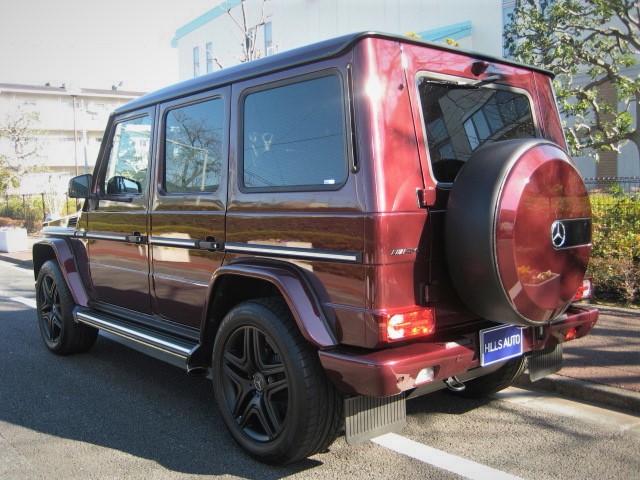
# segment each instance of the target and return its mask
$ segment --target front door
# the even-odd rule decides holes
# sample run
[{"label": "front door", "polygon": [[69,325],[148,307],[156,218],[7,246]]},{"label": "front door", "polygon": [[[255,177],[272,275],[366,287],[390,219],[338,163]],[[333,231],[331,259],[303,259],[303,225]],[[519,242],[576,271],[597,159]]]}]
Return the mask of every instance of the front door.
[{"label": "front door", "polygon": [[153,126],[153,109],[148,109],[118,117],[109,130],[108,143],[109,147],[104,149],[104,153],[94,186],[95,198],[90,200],[88,210],[88,229],[87,233],[90,270],[94,289],[93,297],[101,304],[118,306],[146,314],[151,314],[148,250],[148,219],[150,164]]}]

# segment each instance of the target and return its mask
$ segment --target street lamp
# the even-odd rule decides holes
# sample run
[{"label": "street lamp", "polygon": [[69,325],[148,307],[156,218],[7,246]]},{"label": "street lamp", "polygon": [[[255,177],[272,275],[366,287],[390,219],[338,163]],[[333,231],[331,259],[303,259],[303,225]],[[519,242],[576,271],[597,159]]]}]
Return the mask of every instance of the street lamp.
[{"label": "street lamp", "polygon": [[73,117],[74,145],[74,156],[75,172],[75,176],[79,176],[78,157],[77,147],[78,139],[78,134],[76,124],[76,99],[81,93],[80,88],[72,84],[67,88],[66,87],[67,93],[72,97]]}]

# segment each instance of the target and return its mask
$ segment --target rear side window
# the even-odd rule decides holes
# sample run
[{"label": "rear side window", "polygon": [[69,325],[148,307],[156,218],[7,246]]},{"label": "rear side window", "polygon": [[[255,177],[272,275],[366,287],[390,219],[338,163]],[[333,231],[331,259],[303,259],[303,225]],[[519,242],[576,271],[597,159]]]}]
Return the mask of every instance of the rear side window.
[{"label": "rear side window", "polygon": [[433,81],[421,77],[418,82],[424,124],[434,176],[438,182],[452,182],[463,164],[475,150],[486,144],[502,140],[521,138],[532,138],[536,136],[529,98],[524,94],[511,91],[485,87],[478,87]]},{"label": "rear side window", "polygon": [[345,133],[342,88],[339,76],[331,75],[251,93],[246,96],[244,102],[243,139],[243,174],[242,179],[244,187],[263,190],[306,190],[337,189],[345,182],[347,174],[347,164],[345,150]]},{"label": "rear side window", "polygon": [[164,187],[166,193],[171,194],[178,193],[213,192],[217,190],[220,182],[220,174],[222,154],[224,119],[224,102],[221,98],[217,98],[171,110],[167,113],[165,125],[165,154]]}]

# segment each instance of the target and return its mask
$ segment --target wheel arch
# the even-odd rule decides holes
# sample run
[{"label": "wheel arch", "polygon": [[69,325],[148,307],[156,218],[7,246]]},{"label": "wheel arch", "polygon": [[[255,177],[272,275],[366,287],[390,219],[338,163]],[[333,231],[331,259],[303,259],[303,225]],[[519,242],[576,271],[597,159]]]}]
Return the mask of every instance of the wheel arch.
[{"label": "wheel arch", "polygon": [[60,267],[60,269],[70,290],[76,305],[85,306],[89,306],[89,298],[86,291],[71,247],[65,239],[47,238],[33,245],[32,255],[34,268],[34,278],[36,280],[43,264],[49,260],[55,260]]},{"label": "wheel arch", "polygon": [[285,301],[298,328],[306,340],[316,348],[324,348],[337,345],[337,341],[317,295],[308,280],[297,267],[283,262],[261,261],[240,261],[232,264],[225,265],[216,270],[211,282],[201,329],[200,342],[197,352],[193,352],[190,361],[194,363],[208,361],[219,326],[226,314],[235,306],[247,300],[272,296],[279,296]]}]

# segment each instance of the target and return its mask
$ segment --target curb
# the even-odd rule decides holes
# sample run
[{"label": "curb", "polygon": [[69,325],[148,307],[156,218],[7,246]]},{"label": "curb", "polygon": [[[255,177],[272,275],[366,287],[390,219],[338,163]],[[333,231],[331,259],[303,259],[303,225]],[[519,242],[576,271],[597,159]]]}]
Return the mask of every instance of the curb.
[{"label": "curb", "polygon": [[548,376],[535,382],[531,382],[527,374],[522,374],[512,385],[529,390],[538,390],[557,393],[577,400],[589,402],[625,410],[635,414],[640,414],[640,392],[637,392],[600,384],[584,380],[576,379],[554,374]]}]

